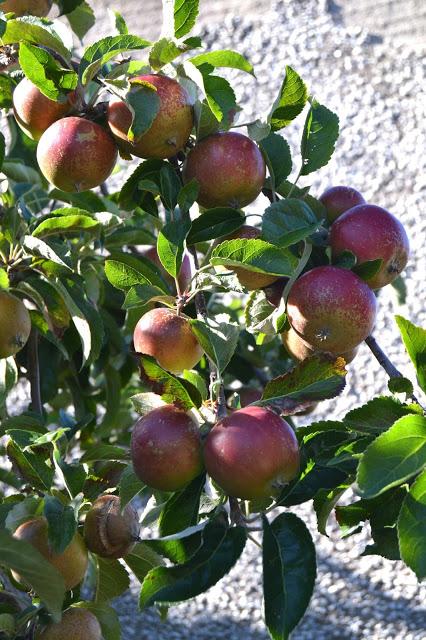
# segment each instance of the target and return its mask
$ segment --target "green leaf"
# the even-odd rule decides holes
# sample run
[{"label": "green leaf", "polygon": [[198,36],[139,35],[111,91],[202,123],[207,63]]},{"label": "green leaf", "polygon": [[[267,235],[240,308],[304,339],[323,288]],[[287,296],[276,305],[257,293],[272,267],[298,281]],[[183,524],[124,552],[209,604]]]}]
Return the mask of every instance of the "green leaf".
[{"label": "green leaf", "polygon": [[138,581],[142,583],[146,575],[154,568],[164,564],[163,560],[155,551],[150,548],[148,544],[141,542],[136,545],[129,554],[126,555],[125,562],[134,574]]},{"label": "green leaf", "polygon": [[10,459],[18,470],[20,476],[27,481],[29,481],[34,488],[43,492],[50,491],[54,476],[54,470],[46,464],[42,455],[38,452],[34,453],[30,450],[22,451],[18,444],[11,439],[7,445],[7,454]]},{"label": "green leaf", "polygon": [[83,1],[76,7],[75,7],[73,11],[67,12],[67,18],[71,28],[78,38],[82,41],[84,37],[91,27],[93,27],[95,23],[95,15],[93,10],[87,2]]},{"label": "green leaf", "polygon": [[232,208],[222,207],[207,210],[192,222],[192,226],[187,238],[187,244],[190,245],[222,237],[227,235],[238,229],[243,225],[245,220],[241,211]]},{"label": "green leaf", "polygon": [[119,488],[119,492],[121,508],[123,510],[126,506],[133,498],[141,493],[145,487],[144,483],[141,482],[134,472],[133,468],[130,464],[123,472],[120,479]]},{"label": "green leaf", "polygon": [[290,198],[291,199],[281,200],[270,205],[264,212],[262,226],[262,237],[272,244],[282,247],[287,247],[300,241],[306,238],[317,230],[320,224],[315,215],[308,205],[304,202],[298,199]]},{"label": "green leaf", "polygon": [[203,401],[207,400],[208,396],[208,392],[206,383],[204,377],[199,373],[195,370],[184,370],[182,373],[182,377],[189,382],[195,386],[199,391]]},{"label": "green leaf", "polygon": [[308,94],[306,86],[300,76],[290,66],[286,66],[286,75],[277,98],[272,108],[270,116],[270,121],[273,131],[279,130],[285,127],[293,121],[302,111],[307,101]]},{"label": "green leaf", "polygon": [[420,387],[426,394],[426,330],[415,325],[401,316],[397,315],[395,318],[399,328],[406,349],[415,367]]},{"label": "green leaf", "polygon": [[298,259],[289,251],[275,246],[263,240],[257,239],[238,239],[236,240],[228,240],[223,242],[213,250],[210,261],[212,265],[223,265],[231,267],[238,267],[243,266],[249,271],[264,273],[268,273],[279,276],[291,276],[297,265]]},{"label": "green leaf", "polygon": [[135,411],[140,415],[144,416],[151,411],[165,404],[159,395],[152,392],[147,392],[134,395],[130,398],[134,406]]},{"label": "green leaf", "polygon": [[413,384],[409,379],[399,376],[389,378],[388,383],[388,387],[391,393],[403,393],[407,395],[407,396],[411,396],[414,392]]},{"label": "green leaf", "polygon": [[301,148],[303,166],[301,171],[301,175],[307,175],[326,165],[329,161],[334,151],[335,145],[339,135],[339,120],[336,114],[317,102],[313,101],[305,122]]},{"label": "green leaf", "polygon": [[105,274],[110,283],[117,288],[126,291],[132,287],[138,285],[152,285],[161,289],[164,293],[168,293],[167,287],[155,270],[150,265],[149,261],[134,257],[124,253],[122,254],[113,254],[111,259],[106,260],[105,265]]},{"label": "green leaf", "polygon": [[80,214],[68,215],[48,218],[44,220],[37,226],[32,235],[35,237],[46,237],[52,235],[60,234],[77,233],[82,231],[87,232],[94,232],[98,230],[100,226],[99,222],[88,215]]},{"label": "green leaf", "polygon": [[110,600],[121,595],[129,589],[130,585],[130,579],[126,568],[117,560],[107,559],[97,556],[97,580],[95,600],[97,604],[107,603]]},{"label": "green leaf", "polygon": [[240,326],[228,323],[217,323],[212,318],[208,321],[194,320],[189,321],[193,332],[196,336],[203,349],[210,359],[214,362],[221,374],[229,363],[236,349],[240,333]]},{"label": "green leaf", "polygon": [[127,35],[128,33],[128,28],[125,20],[121,14],[117,11],[110,9],[109,8],[110,15],[113,21],[115,29],[120,35]]},{"label": "green leaf", "polygon": [[150,42],[139,37],[131,35],[120,35],[116,36],[111,36],[103,38],[87,48],[84,52],[80,63],[79,72],[80,81],[85,85],[99,72],[103,65],[114,57],[127,51],[134,50],[142,50],[151,45]]},{"label": "green leaf", "polygon": [[309,188],[300,188],[287,180],[282,181],[276,188],[276,192],[280,195],[286,198],[288,197],[291,190],[291,195],[293,198],[297,198],[306,202],[311,209],[316,215],[319,220],[325,220],[327,216],[327,213],[325,208],[321,201],[309,194]]},{"label": "green leaf", "polygon": [[5,156],[5,139],[3,133],[0,132],[0,170],[2,166]]},{"label": "green leaf", "polygon": [[0,535],[0,562],[2,566],[17,572],[35,591],[56,621],[60,620],[65,592],[65,586],[63,577],[33,546],[26,542],[15,539],[7,530],[1,530]]},{"label": "green leaf", "polygon": [[192,598],[202,593],[218,582],[225,575],[230,571],[242,553],[246,542],[246,533],[244,527],[234,527],[229,529],[218,521],[212,521],[204,528],[202,545],[187,563],[173,567],[158,567],[149,572],[142,585],[140,596],[140,607],[143,608],[158,603],[178,602]]},{"label": "green leaf", "polygon": [[270,525],[264,516],[263,521],[264,530],[263,545],[263,581],[265,616],[265,621],[272,639],[277,640],[287,640],[293,630],[302,618],[309,604],[313,591],[316,578],[316,560],[315,547],[308,529],[301,519],[291,513],[280,514]]},{"label": "green leaf", "polygon": [[204,75],[204,89],[207,101],[210,108],[216,119],[220,122],[226,119],[232,111],[236,111],[238,107],[235,94],[229,82],[222,77],[210,75]]},{"label": "green leaf", "polygon": [[213,67],[227,67],[242,70],[254,76],[253,66],[248,62],[246,58],[239,53],[231,50],[218,50],[197,55],[197,56],[190,58],[191,63],[198,67],[204,64],[210,65]]},{"label": "green leaf", "polygon": [[404,501],[399,515],[397,528],[398,528],[399,547],[403,561],[414,571],[419,581],[426,577],[426,469],[418,477],[412,486]]},{"label": "green leaf", "polygon": [[65,15],[71,12],[81,4],[83,0],[57,0],[56,3],[58,6],[60,15]]},{"label": "green leaf", "polygon": [[0,359],[0,415],[3,415],[3,410],[6,404],[6,400],[9,393],[18,381],[18,370],[14,358],[10,357],[11,358],[4,358]]},{"label": "green leaf", "polygon": [[78,82],[78,76],[73,70],[61,68],[53,56],[44,49],[24,42],[20,44],[19,53],[19,62],[22,69],[29,80],[49,99],[55,101],[64,101],[66,93],[75,89]]},{"label": "green leaf", "polygon": [[163,227],[159,233],[157,243],[157,250],[159,258],[164,268],[173,278],[177,278],[181,268],[184,251],[185,240],[190,228],[191,222],[179,219],[169,222]]},{"label": "green leaf", "polygon": [[318,492],[318,493],[315,497],[313,504],[317,519],[317,526],[319,533],[320,533],[328,537],[327,530],[327,524],[330,516],[338,501],[348,488],[348,485],[344,485],[331,490],[324,489]]},{"label": "green leaf", "polygon": [[57,498],[50,496],[45,496],[44,513],[48,523],[48,535],[49,543],[54,553],[62,554],[71,542],[77,530],[77,524],[75,518],[74,509],[70,506],[66,506]]},{"label": "green leaf", "polygon": [[287,507],[304,503],[315,497],[320,491],[337,489],[343,482],[347,482],[348,474],[336,468],[325,466],[311,461],[299,478],[294,481],[283,490],[277,501],[277,505],[283,506]]},{"label": "green leaf", "polygon": [[149,60],[151,66],[156,72],[169,63],[189,49],[184,44],[179,45],[173,38],[162,37],[156,42],[151,49]]},{"label": "green leaf", "polygon": [[351,270],[362,279],[367,281],[379,272],[383,262],[381,258],[376,260],[371,260],[363,262],[352,267]]},{"label": "green leaf", "polygon": [[347,413],[344,419],[344,424],[351,429],[362,434],[368,434],[377,435],[388,429],[400,418],[407,415],[417,415],[422,413],[421,408],[417,408],[416,405],[409,405],[403,404],[396,399],[389,396],[377,397],[360,407],[354,409]]},{"label": "green leaf", "polygon": [[127,133],[127,137],[130,142],[136,141],[150,129],[160,109],[160,98],[155,86],[147,82],[131,81],[132,86],[131,90],[127,93],[125,101],[132,115],[132,121]]},{"label": "green leaf", "polygon": [[205,483],[205,473],[196,478],[187,486],[182,490],[173,494],[167,501],[165,506],[161,513],[159,524],[159,530],[160,536],[170,536],[198,524],[200,500],[202,491]]},{"label": "green leaf", "polygon": [[69,61],[71,57],[70,51],[65,47],[55,31],[48,23],[39,18],[32,16],[26,16],[16,19],[8,20],[6,24],[6,29],[4,33],[1,37],[2,43],[4,45],[26,42],[32,43],[39,46],[44,46],[60,54],[65,60]]},{"label": "green leaf", "polygon": [[80,460],[81,463],[85,463],[104,460],[111,461],[129,460],[129,453],[125,449],[111,444],[102,443],[93,446],[84,453]]},{"label": "green leaf", "polygon": [[292,168],[292,161],[290,148],[286,140],[281,136],[271,132],[268,136],[260,140],[259,145],[262,152],[265,158],[273,184],[273,190],[275,190],[275,186],[280,185],[282,181],[286,179],[291,172]]},{"label": "green leaf", "polygon": [[121,627],[118,615],[114,609],[105,603],[96,603],[84,601],[86,602],[81,602],[76,605],[81,608],[84,608],[92,612],[97,618],[101,627],[103,640],[121,640]]},{"label": "green leaf", "polygon": [[[181,38],[191,31],[195,24],[199,9],[199,0],[174,0],[174,35],[178,38]],[[173,0],[168,0],[169,2]]]},{"label": "green leaf", "polygon": [[23,245],[30,255],[32,255],[35,257],[40,257],[51,261],[56,264],[67,269],[71,270],[70,268],[52,247],[46,242],[40,239],[33,236],[26,235],[23,239]]},{"label": "green leaf", "polygon": [[[11,107],[13,103],[12,100],[12,96],[14,85],[11,78],[7,76],[0,74],[0,109],[7,109]],[[1,163],[0,166],[1,169]]]},{"label": "green leaf", "polygon": [[167,403],[172,403],[180,407],[185,410],[200,406],[202,402],[198,389],[188,382],[175,376],[161,368],[153,357],[145,355],[140,355],[140,372],[142,380],[152,389],[154,393],[160,395],[162,400]]},{"label": "green leaf", "polygon": [[423,469],[426,465],[426,418],[419,415],[412,415],[403,417],[396,421],[390,429],[377,437],[369,446],[361,458],[358,469],[357,482],[361,495],[366,498],[372,498],[382,493],[386,490],[402,483]]},{"label": "green leaf", "polygon": [[177,198],[177,203],[182,213],[183,212],[188,212],[192,206],[196,202],[199,192],[199,184],[195,178],[180,188]]}]

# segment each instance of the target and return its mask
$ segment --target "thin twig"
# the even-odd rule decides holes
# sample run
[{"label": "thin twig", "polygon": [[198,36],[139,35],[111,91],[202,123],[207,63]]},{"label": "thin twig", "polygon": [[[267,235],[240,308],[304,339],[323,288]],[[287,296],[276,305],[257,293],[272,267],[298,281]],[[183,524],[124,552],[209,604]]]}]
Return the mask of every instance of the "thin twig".
[{"label": "thin twig", "polygon": [[28,342],[28,377],[30,382],[31,392],[31,404],[32,410],[42,416],[43,414],[43,406],[41,398],[40,379],[39,357],[38,348],[38,333],[37,329],[33,328]]}]

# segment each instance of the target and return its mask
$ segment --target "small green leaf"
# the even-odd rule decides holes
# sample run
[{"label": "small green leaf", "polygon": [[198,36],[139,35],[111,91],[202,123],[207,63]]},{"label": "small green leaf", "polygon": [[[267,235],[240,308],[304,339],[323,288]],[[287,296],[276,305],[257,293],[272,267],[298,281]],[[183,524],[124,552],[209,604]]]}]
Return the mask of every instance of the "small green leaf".
[{"label": "small green leaf", "polygon": [[71,270],[70,268],[52,247],[45,241],[35,237],[26,235],[23,239],[23,245],[30,255],[47,259],[67,269]]},{"label": "small green leaf", "polygon": [[49,99],[55,101],[61,101],[65,99],[66,92],[72,91],[76,88],[78,81],[78,76],[73,70],[61,68],[53,56],[46,50],[28,43],[22,42],[19,49],[19,62],[22,69],[29,80]]},{"label": "small green leaf", "polygon": [[403,417],[396,421],[391,428],[377,437],[368,447],[360,460],[357,476],[357,482],[361,495],[366,498],[372,498],[395,486],[399,485],[423,469],[426,465],[426,418],[419,415],[410,415]]},{"label": "small green leaf", "polygon": [[182,213],[183,212],[188,212],[192,206],[196,202],[199,192],[199,184],[195,178],[180,188],[177,199],[177,203]]},{"label": "small green leaf", "polygon": [[117,288],[126,291],[132,287],[138,285],[152,285],[161,289],[164,293],[168,293],[167,287],[156,269],[152,265],[148,259],[138,258],[124,253],[120,254],[114,252],[109,259],[105,261],[105,274],[110,283]]},{"label": "small green leaf", "polygon": [[282,181],[286,179],[291,172],[292,168],[292,161],[290,148],[286,140],[281,136],[271,132],[268,136],[260,140],[259,145],[266,160],[271,178],[273,182],[273,187],[274,191],[276,186],[280,185]]},{"label": "small green leaf", "polygon": [[44,513],[48,523],[48,535],[49,543],[54,553],[62,554],[71,542],[77,530],[77,524],[75,519],[74,510],[72,507],[64,505],[59,499],[51,496],[45,496]]},{"label": "small green leaf", "polygon": [[116,36],[111,36],[103,38],[87,48],[84,52],[80,63],[79,74],[81,82],[85,85],[97,74],[104,64],[117,55],[132,50],[141,50],[151,45],[150,42],[136,36],[130,35],[120,35]]},{"label": "small green leaf", "polygon": [[198,67],[204,64],[208,64],[214,67],[227,67],[242,70],[254,76],[253,66],[248,62],[246,58],[239,53],[231,50],[218,50],[197,55],[197,56],[190,58],[191,63]]},{"label": "small green leaf", "polygon": [[85,463],[104,460],[114,461],[129,460],[129,452],[118,446],[102,443],[93,446],[86,451],[81,458],[80,462]]},{"label": "small green leaf", "polygon": [[240,333],[240,326],[228,323],[217,323],[211,319],[209,321],[193,320],[189,321],[193,331],[206,354],[216,365],[221,373],[222,373],[229,363],[236,349]]},{"label": "small green leaf", "polygon": [[279,130],[285,127],[293,121],[302,111],[307,101],[308,94],[306,86],[300,76],[290,66],[286,66],[286,75],[277,98],[272,108],[270,116],[270,121],[273,131]]},{"label": "small green leaf", "polygon": [[19,43],[24,42],[46,47],[60,54],[65,60],[69,61],[71,57],[71,53],[64,45],[50,24],[42,19],[31,16],[23,16],[23,17],[7,21],[5,31],[1,37],[2,43],[4,45]]},{"label": "small green leaf", "polygon": [[97,556],[97,580],[95,600],[97,604],[107,603],[108,601],[121,595],[129,589],[130,585],[130,579],[126,568],[117,560],[107,559]]},{"label": "small green leaf", "polygon": [[119,490],[121,509],[123,510],[126,506],[133,498],[141,493],[145,487],[145,486],[139,479],[134,472],[133,468],[130,464],[123,472],[120,479]]},{"label": "small green leaf", "polygon": [[125,560],[126,565],[131,569],[138,581],[142,583],[146,575],[154,568],[164,564],[164,562],[162,558],[144,542],[140,542],[134,547],[130,553],[126,555]]},{"label": "small green leaf", "polygon": [[156,394],[160,395],[162,400],[167,403],[173,403],[185,410],[200,406],[202,402],[198,389],[185,380],[178,378],[160,367],[154,358],[150,356],[142,355],[140,358],[140,373],[143,380]]},{"label": "small green leaf", "polygon": [[238,107],[235,94],[229,82],[222,77],[210,75],[204,75],[204,90],[209,107],[216,118],[220,122],[227,119],[231,111],[236,111]]},{"label": "small green leaf", "polygon": [[379,272],[383,262],[381,258],[376,260],[371,260],[360,263],[353,266],[351,270],[356,274],[363,280],[367,281]]},{"label": "small green leaf", "polygon": [[270,205],[264,212],[262,226],[262,237],[272,244],[282,247],[287,247],[306,238],[317,230],[320,224],[315,215],[308,205],[301,200],[290,198],[291,199],[281,200]]},{"label": "small green leaf", "polygon": [[239,239],[235,240],[228,240],[223,242],[213,250],[210,262],[214,265],[223,265],[231,267],[238,267],[243,266],[249,271],[264,273],[268,273],[279,276],[291,276],[297,265],[298,260],[291,252],[286,249],[279,248],[263,240],[257,239]]},{"label": "small green leaf", "polygon": [[162,228],[158,236],[157,245],[157,252],[160,260],[164,268],[173,278],[177,278],[181,268],[185,245],[185,240],[190,228],[190,221],[183,220],[179,219],[168,223]]},{"label": "small green leaf", "polygon": [[113,21],[114,26],[119,35],[128,35],[128,28],[125,20],[121,14],[117,11],[110,9],[109,10],[110,14]]},{"label": "small green leaf", "polygon": [[413,394],[414,390],[412,382],[408,379],[404,377],[398,377],[393,377],[388,380],[388,387],[391,393],[404,393],[408,396],[411,396]]},{"label": "small green leaf", "polygon": [[194,370],[184,370],[182,374],[183,378],[195,386],[199,391],[203,401],[207,400],[208,396],[208,392],[207,387],[205,380],[201,374]]},{"label": "small green leaf", "polygon": [[67,13],[67,18],[71,28],[78,38],[82,41],[87,32],[95,25],[95,15],[93,10],[86,1],[82,1],[71,11]]},{"label": "small green leaf", "polygon": [[307,175],[326,165],[334,152],[335,144],[339,135],[339,120],[336,114],[317,102],[313,101],[305,122],[301,148],[303,164],[301,175]]},{"label": "small green leaf", "polygon": [[405,346],[409,356],[415,366],[419,384],[423,391],[426,392],[426,330],[420,327],[415,325],[401,316],[397,315],[395,318],[397,323]]},{"label": "small green leaf", "polygon": [[157,71],[174,60],[188,49],[185,45],[179,44],[172,38],[163,37],[156,42],[151,49],[149,58],[149,62],[152,68]]},{"label": "small green leaf", "polygon": [[132,82],[132,88],[127,94],[125,101],[132,115],[132,121],[127,133],[127,137],[130,142],[135,142],[150,129],[160,109],[160,98],[156,88],[151,84],[147,82]]},{"label": "small green leaf", "polygon": [[302,618],[309,604],[313,591],[316,578],[316,560],[315,547],[308,529],[301,519],[291,513],[280,514],[270,525],[264,516],[263,521],[264,530],[263,547],[263,581],[265,616],[265,621],[272,639],[277,640],[287,640],[293,630]]},{"label": "small green leaf", "polygon": [[419,475],[405,498],[399,515],[397,527],[398,529],[399,547],[403,561],[414,571],[419,581],[426,577],[426,470]]},{"label": "small green leaf", "polygon": [[[191,31],[195,24],[199,9],[199,0],[174,0],[174,34],[177,38],[181,38]],[[165,0],[171,3],[172,0]]]},{"label": "small green leaf", "polygon": [[205,475],[203,474],[193,480],[189,485],[182,490],[173,494],[167,501],[159,519],[159,531],[161,536],[170,536],[194,525],[198,524],[200,500],[202,491],[205,483]]},{"label": "small green leaf", "polygon": [[51,217],[44,220],[37,226],[32,235],[35,237],[45,237],[58,234],[78,233],[82,231],[93,233],[99,229],[100,225],[98,221],[87,215],[81,214],[73,215],[55,217]]},{"label": "small green leaf", "polygon": [[187,244],[191,245],[225,236],[240,228],[244,223],[243,213],[236,209],[224,207],[225,208],[215,208],[207,210],[201,215],[193,221],[187,240]]},{"label": "small green leaf", "polygon": [[400,418],[407,415],[415,415],[422,414],[422,410],[414,405],[407,405],[402,403],[396,399],[389,396],[377,397],[360,407],[354,409],[347,413],[344,419],[344,424],[349,428],[362,434],[368,434],[377,435],[388,429]]}]

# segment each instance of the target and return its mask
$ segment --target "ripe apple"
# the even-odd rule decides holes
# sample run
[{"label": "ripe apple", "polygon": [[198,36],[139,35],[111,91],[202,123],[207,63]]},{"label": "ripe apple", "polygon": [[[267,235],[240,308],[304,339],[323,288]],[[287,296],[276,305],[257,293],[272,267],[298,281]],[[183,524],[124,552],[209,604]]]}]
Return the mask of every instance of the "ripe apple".
[{"label": "ripe apple", "polygon": [[279,307],[283,294],[286,285],[289,279],[288,277],[280,277],[268,286],[264,288],[264,292],[268,301],[275,307]]},{"label": "ripe apple", "polygon": [[288,423],[270,409],[256,406],[250,406],[236,411],[216,424],[207,436],[204,448],[204,460],[207,471],[216,483],[230,496],[251,500],[266,498],[279,494],[281,487],[297,476],[299,469],[299,449],[296,437]]},{"label": "ripe apple", "polygon": [[51,623],[42,630],[36,637],[37,640],[102,640],[102,631],[98,620],[94,614],[88,610],[82,607],[71,607],[63,613],[61,621],[57,623]]},{"label": "ripe apple", "polygon": [[56,121],[44,132],[39,141],[37,149],[37,158],[41,171],[48,181],[56,187],[67,192],[76,192],[88,190],[98,186],[108,178],[114,168],[117,157],[117,149],[111,136],[101,125],[83,118],[71,116]]},{"label": "ripe apple", "polygon": [[199,361],[203,355],[203,351],[195,336],[187,319],[177,315],[176,311],[165,308],[156,308],[149,311],[141,317],[135,328],[133,337],[135,352],[150,355],[156,358],[161,367],[173,373],[180,373],[185,369],[192,369]]},{"label": "ripe apple", "polygon": [[84,539],[89,550],[102,557],[116,559],[123,557],[130,552],[138,538],[140,528],[138,514],[128,503],[122,512],[119,496],[109,494],[98,497],[86,515],[84,527]]},{"label": "ripe apple", "polygon": [[334,222],[342,213],[358,205],[365,204],[365,200],[361,193],[352,187],[342,186],[336,186],[328,189],[321,195],[319,199],[325,207],[327,211],[327,218],[330,223]]},{"label": "ripe apple", "polygon": [[[47,520],[43,517],[37,517],[29,520],[20,525],[14,533],[14,537],[30,544],[42,554],[63,576],[67,590],[73,589],[82,581],[85,575],[88,563],[88,553],[84,542],[81,536],[77,532],[74,536],[71,542],[63,553],[57,554],[51,550],[48,539],[48,527]],[[16,576],[17,581],[21,581],[20,577]]]},{"label": "ripe apple", "polygon": [[[322,351],[313,349],[299,336],[293,328],[290,329],[281,333],[281,338],[284,345],[290,356],[295,360],[302,361],[314,355],[322,352]],[[343,357],[347,364],[353,361],[357,354],[358,348],[356,347],[350,351],[341,353],[336,355]]]},{"label": "ripe apple", "polygon": [[202,472],[203,465],[202,461],[200,431],[197,423],[188,413],[172,405],[165,405],[152,411],[137,421],[132,432],[131,445],[131,454],[135,473],[142,481],[152,488],[165,491],[178,491],[184,487]]},{"label": "ripe apple", "polygon": [[124,102],[118,98],[113,98],[110,102],[108,108],[108,120],[111,131],[121,149],[130,154],[143,158],[154,158],[165,159],[173,156],[184,147],[189,138],[194,123],[193,118],[193,111],[189,96],[184,88],[176,80],[160,75],[145,75],[134,78],[140,81],[147,82],[154,86],[160,99],[160,108],[149,130],[133,143],[128,140],[127,133],[132,121],[132,114]]},{"label": "ripe apple", "polygon": [[[178,280],[181,291],[182,292],[186,291],[189,287],[192,279],[193,271],[193,266],[192,257],[186,250],[183,256],[182,263],[178,276]],[[174,280],[170,274],[165,270],[159,258],[157,250],[155,246],[151,246],[141,252],[143,256],[147,258],[159,268],[165,280],[172,286],[174,286]]]},{"label": "ripe apple", "polygon": [[195,178],[198,182],[200,187],[198,203],[206,208],[230,206],[236,208],[244,207],[254,201],[260,193],[265,180],[266,166],[261,152],[256,144],[248,137],[236,132],[221,132],[208,136],[200,141],[188,154],[183,171],[184,183],[188,182]]},{"label": "ripe apple", "polygon": [[377,305],[375,295],[368,285],[351,271],[332,266],[315,267],[301,276],[292,286],[287,302],[287,311],[289,322],[298,335],[313,349],[328,352],[336,355],[350,351],[356,347],[371,333],[375,322]]},{"label": "ripe apple", "polygon": [[4,13],[11,12],[15,13],[16,17],[20,17],[27,14],[42,17],[46,16],[49,12],[52,5],[52,0],[5,0],[0,6],[0,10],[4,12]]},{"label": "ripe apple", "polygon": [[31,320],[29,312],[21,300],[0,289],[0,324],[1,328],[0,335],[0,358],[6,358],[14,355],[24,347],[29,337],[31,330]]},{"label": "ripe apple", "polygon": [[46,129],[57,120],[62,118],[69,112],[72,107],[73,101],[73,93],[68,94],[66,102],[58,102],[51,100],[44,95],[39,90],[28,78],[24,78],[17,86],[13,93],[13,107],[15,119],[20,128],[31,138],[38,141]]},{"label": "ripe apple", "polygon": [[330,242],[333,256],[338,257],[343,251],[350,251],[357,257],[358,263],[382,258],[382,266],[376,274],[366,281],[372,289],[378,289],[390,283],[400,274],[407,264],[409,255],[409,241],[403,225],[388,211],[378,206],[366,204],[355,207],[347,211],[333,223],[330,233]]}]

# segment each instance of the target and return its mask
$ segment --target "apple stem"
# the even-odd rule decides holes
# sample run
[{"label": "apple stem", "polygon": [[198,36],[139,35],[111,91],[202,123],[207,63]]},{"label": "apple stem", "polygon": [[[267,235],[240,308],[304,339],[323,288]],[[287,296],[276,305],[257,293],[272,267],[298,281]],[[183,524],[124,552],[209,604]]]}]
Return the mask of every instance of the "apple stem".
[{"label": "apple stem", "polygon": [[43,406],[41,398],[40,379],[39,357],[38,348],[38,331],[34,327],[31,331],[30,337],[28,343],[28,377],[30,382],[31,392],[31,402],[32,410],[42,416],[43,416]]},{"label": "apple stem", "polygon": [[[378,344],[375,338],[371,335],[365,339],[365,342],[379,363],[385,371],[388,374],[389,378],[404,378],[403,374],[396,368]],[[414,394],[411,394],[410,397],[412,401],[416,403],[420,406],[422,406]]]}]

